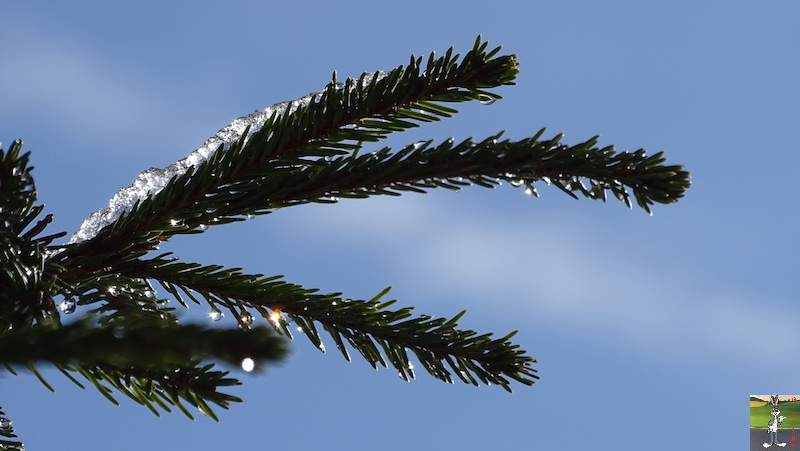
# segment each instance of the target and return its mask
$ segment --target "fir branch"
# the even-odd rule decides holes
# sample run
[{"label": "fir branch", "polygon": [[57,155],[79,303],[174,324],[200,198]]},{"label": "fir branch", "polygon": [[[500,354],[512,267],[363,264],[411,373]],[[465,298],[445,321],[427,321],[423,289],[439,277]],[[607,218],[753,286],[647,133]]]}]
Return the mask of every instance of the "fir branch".
[{"label": "fir branch", "polygon": [[[466,177],[472,183],[490,187],[501,179],[525,186],[530,193],[537,193],[531,184],[543,179],[568,192],[605,200],[607,190],[631,205],[626,186],[631,188],[638,204],[648,212],[653,202],[675,202],[689,185],[687,173],[677,166],[662,166],[661,153],[648,158],[643,151],[615,154],[613,148],[595,149],[596,138],[576,146],[561,145],[558,137],[539,142],[542,131],[533,138],[513,143],[509,141],[497,142],[499,135],[474,144],[470,139],[453,148],[451,140],[433,149],[405,149],[393,155],[388,147],[367,156],[356,154],[362,143],[380,140],[387,134],[417,125],[407,119],[422,121],[448,117],[456,111],[439,103],[500,97],[480,89],[512,83],[517,72],[515,56],[491,58],[500,48],[486,53],[486,44],[478,40],[459,66],[451,50],[440,59],[429,58],[428,67],[421,72],[421,59],[413,59],[407,68],[401,66],[381,78],[377,72],[367,80],[366,74],[357,82],[348,79],[343,88],[334,82],[307,104],[274,113],[255,134],[247,131],[226,149],[221,148],[195,169],[173,179],[157,194],[142,201],[94,239],[63,251],[61,265],[84,269],[104,266],[107,261],[140,257],[174,234],[198,233],[207,226],[228,223],[253,214],[266,214],[277,208],[311,202],[331,202],[336,197],[365,197],[372,194],[395,194],[399,191],[420,191],[420,187],[458,188]],[[117,237],[137,237],[136,241]],[[581,180],[589,180],[588,189]]]},{"label": "fir branch", "polygon": [[157,279],[163,284],[196,292],[213,305],[230,310],[239,317],[250,309],[255,309],[272,322],[276,329],[291,337],[284,315],[294,321],[318,348],[325,350],[315,324],[320,324],[332,337],[345,358],[351,358],[343,345],[345,341],[362,354],[370,364],[387,366],[387,361],[404,376],[413,377],[406,350],[413,353],[432,376],[452,383],[452,377],[442,361],[447,361],[454,372],[465,382],[477,384],[473,375],[483,382],[502,386],[510,391],[508,377],[528,385],[538,378],[530,365],[536,362],[508,340],[512,335],[493,341],[490,334],[477,336],[475,332],[456,329],[458,317],[448,320],[424,315],[411,319],[412,307],[394,311],[386,309],[395,301],[381,303],[380,299],[388,290],[368,301],[342,298],[340,293],[321,294],[315,289],[308,289],[284,281],[277,277],[243,274],[237,269],[225,269],[217,265],[208,266],[168,260],[162,257],[143,262],[129,262],[125,267],[125,272],[139,277]]},{"label": "fir branch", "polygon": [[29,162],[29,153],[22,154],[22,140],[15,140],[6,153],[0,147],[0,260],[3,264],[0,277],[0,331],[29,327],[36,322],[46,321],[55,311],[50,294],[57,275],[64,269],[49,260],[46,246],[54,239],[66,235],[62,233],[42,237],[38,237],[52,220],[52,214],[34,224],[34,220],[42,213],[44,206],[35,204],[37,196]]},{"label": "fir branch", "polygon": [[[112,391],[118,391],[157,413],[156,406],[170,412],[169,405],[176,406],[191,419],[191,415],[181,404],[186,402],[216,420],[215,414],[208,406],[209,402],[225,408],[232,402],[239,402],[239,398],[217,391],[221,387],[240,384],[237,380],[226,377],[228,372],[212,371],[213,364],[200,367],[199,362],[215,360],[234,366],[253,364],[246,370],[263,369],[267,363],[282,360],[286,354],[285,342],[266,327],[254,327],[247,330],[227,329],[209,330],[196,325],[159,324],[142,327],[130,327],[117,322],[110,326],[98,327],[87,319],[56,328],[37,328],[8,332],[0,336],[0,360],[7,367],[14,364],[23,365],[36,373],[33,364],[40,362],[51,362],[80,387],[84,387],[67,372],[76,372],[88,380],[107,398],[116,404]],[[50,386],[39,376],[45,385]]]},{"label": "fir branch", "polygon": [[[60,294],[66,297],[65,303],[74,303],[75,307],[101,304],[86,313],[97,315],[99,325],[106,325],[121,322],[127,327],[139,327],[164,323],[174,324],[178,322],[178,318],[171,312],[175,309],[167,306],[169,299],[160,299],[156,297],[156,291],[148,281],[138,278],[130,277],[123,272],[117,273],[106,272],[101,274],[94,274],[90,277],[80,282],[64,287]],[[62,303],[61,309],[66,310]]]},{"label": "fir branch", "polygon": [[208,403],[214,404],[224,409],[228,409],[231,402],[241,402],[240,398],[217,391],[221,387],[241,385],[238,380],[227,377],[228,372],[212,370],[213,363],[200,367],[191,365],[176,367],[163,371],[143,369],[139,367],[118,367],[106,365],[67,367],[61,371],[83,389],[82,384],[70,376],[67,370],[78,373],[86,379],[112,403],[119,404],[113,395],[114,391],[122,393],[135,402],[146,407],[156,416],[160,416],[159,409],[168,413],[172,411],[170,406],[175,407],[190,419],[195,418],[183,403],[187,403],[215,421],[220,421]]},{"label": "fir branch", "polygon": [[[399,66],[382,77],[377,72],[368,79],[366,73],[357,81],[349,79],[341,86],[335,79],[324,91],[305,104],[275,112],[258,131],[251,134],[247,129],[239,139],[226,148],[222,146],[201,164],[170,180],[160,192],[137,203],[124,215],[92,239],[72,245],[61,252],[59,262],[66,267],[99,267],[112,260],[135,258],[145,253],[162,240],[179,233],[197,233],[201,226],[222,224],[241,219],[242,215],[264,213],[259,205],[248,205],[236,201],[243,187],[249,192],[257,188],[260,182],[276,173],[301,167],[312,161],[328,156],[346,154],[359,148],[363,142],[373,142],[384,138],[390,132],[416,126],[415,122],[430,122],[457,112],[439,103],[501,98],[485,89],[511,84],[518,73],[515,55],[494,57],[499,48],[487,52],[487,43],[479,39],[458,64],[459,56],[450,50],[438,60],[431,54],[426,68],[422,69],[422,58],[412,59],[408,67]],[[231,204],[240,205],[239,211],[232,211]],[[224,207],[230,212],[226,214],[216,211]]]},{"label": "fir branch", "polygon": [[196,325],[182,325],[167,323],[135,327],[117,322],[107,326],[98,326],[87,319],[56,327],[38,327],[22,330],[13,330],[0,335],[0,362],[7,364],[22,364],[32,361],[46,361],[58,365],[126,367],[135,366],[151,370],[165,371],[188,365],[196,360],[215,359],[237,366],[247,357],[257,362],[277,361],[285,355],[284,341],[270,332],[268,328],[252,328],[248,330],[228,329],[206,329]]},{"label": "fir branch", "polygon": [[[30,152],[22,154],[22,140],[15,140],[6,153],[0,147],[0,205],[4,205],[0,213],[12,217],[19,217],[25,215],[31,208],[36,198],[35,184],[31,172],[33,168],[28,163]],[[25,220],[17,223],[22,224],[24,229]],[[22,230],[12,229],[18,233]]]},{"label": "fir branch", "polygon": [[[543,180],[555,185],[574,197],[576,192],[593,199],[606,200],[606,192],[610,192],[631,206],[629,188],[640,206],[649,212],[652,204],[676,202],[688,187],[688,173],[679,166],[664,166],[662,152],[648,157],[644,150],[616,153],[613,147],[596,148],[597,137],[575,146],[560,144],[561,135],[549,140],[539,140],[543,129],[535,137],[515,142],[508,140],[498,141],[502,133],[477,143],[469,139],[455,145],[452,139],[432,148],[431,142],[407,146],[395,154],[387,147],[367,155],[354,155],[317,162],[295,170],[276,173],[262,181],[260,190],[251,190],[240,196],[239,202],[230,202],[216,211],[225,216],[233,216],[246,205],[257,206],[263,211],[311,202],[334,203],[338,197],[363,198],[373,195],[399,195],[406,191],[425,193],[424,188],[445,188],[457,190],[473,184],[492,188],[504,180],[515,186],[526,186],[529,192],[535,193],[532,186],[535,182]],[[233,186],[232,190],[244,193],[244,187]],[[590,184],[587,189],[583,180]]]},{"label": "fir branch", "polygon": [[[141,260],[161,242],[176,234],[198,233],[207,225],[229,223],[249,214],[265,214],[279,208],[311,202],[335,202],[338,197],[367,197],[373,195],[398,195],[406,191],[419,192],[440,187],[457,190],[472,184],[492,188],[505,180],[536,195],[535,182],[544,180],[576,198],[576,194],[605,201],[608,192],[632,206],[631,195],[648,213],[652,204],[676,202],[688,187],[688,173],[679,166],[665,166],[661,152],[649,157],[642,149],[631,153],[596,147],[597,137],[572,147],[560,143],[561,135],[549,140],[540,139],[544,130],[523,141],[500,140],[501,133],[478,142],[469,139],[457,144],[451,139],[434,146],[431,141],[392,152],[390,148],[358,155],[363,142],[377,142],[393,131],[402,131],[458,112],[442,103],[500,98],[486,89],[512,83],[517,72],[515,56],[494,57],[500,48],[487,52],[481,39],[459,63],[451,48],[443,58],[430,57],[424,70],[421,57],[388,73],[365,74],[358,80],[348,79],[343,85],[333,81],[323,92],[274,112],[257,131],[244,130],[236,141],[219,147],[206,161],[171,179],[161,191],[134,204],[121,218],[88,241],[68,246],[59,256],[59,263],[67,268],[61,279],[68,281],[92,276],[96,281],[120,273],[132,278],[157,280],[186,307],[184,296],[199,303],[193,292],[215,309],[228,309],[241,319],[255,309],[266,316],[281,311],[301,324],[314,344],[322,346],[314,323],[322,325],[340,346],[346,340],[372,364],[386,365],[378,346],[402,375],[409,348],[435,377],[450,380],[442,362],[448,362],[458,374],[475,374],[482,380],[507,386],[507,381],[492,376],[505,373],[527,382],[532,381],[529,362],[507,339],[493,341],[470,331],[456,331],[454,321],[424,317],[409,320],[409,309],[392,312],[372,301],[350,301],[349,306],[337,295],[319,295],[313,290],[216,266],[169,262],[160,258]],[[108,302],[97,311],[114,311],[123,316],[123,309]],[[419,337],[440,337],[438,342],[418,343]],[[284,323],[277,329],[289,332]],[[464,380],[474,383],[471,375]]]},{"label": "fir branch", "polygon": [[[648,156],[644,150],[617,152],[612,146],[598,148],[596,137],[577,145],[562,145],[560,136],[541,140],[544,130],[519,141],[501,140],[501,133],[480,141],[451,139],[435,145],[433,141],[363,154],[364,143],[375,143],[394,133],[453,116],[457,111],[446,104],[476,100],[490,102],[500,98],[492,89],[513,83],[518,72],[516,55],[500,55],[479,37],[463,58],[449,49],[443,57],[415,58],[391,71],[371,73],[339,83],[336,78],[322,91],[236,120],[185,159],[163,170],[144,171],[130,190],[123,189],[111,200],[115,207],[95,213],[67,245],[50,245],[64,233],[42,236],[53,216],[37,220],[45,207],[36,204],[36,189],[21,141],[15,141],[7,153],[0,149],[0,334],[0,362],[14,375],[14,365],[23,365],[50,388],[35,366],[49,361],[82,388],[73,374],[80,374],[115,404],[114,392],[122,393],[157,414],[173,406],[192,418],[187,405],[217,419],[208,403],[223,407],[240,400],[217,389],[240,383],[206,362],[221,361],[249,370],[285,355],[284,342],[265,327],[252,327],[254,312],[267,318],[278,333],[291,337],[290,321],[324,352],[320,328],[329,334],[344,357],[350,359],[349,349],[358,351],[373,367],[392,365],[405,380],[415,377],[411,354],[428,373],[441,380],[500,385],[510,391],[511,379],[530,386],[537,378],[535,360],[510,341],[513,333],[498,339],[457,328],[463,312],[450,319],[411,315],[413,308],[388,309],[395,301],[381,302],[388,289],[369,300],[355,300],[282,281],[282,277],[243,273],[240,268],[183,263],[166,254],[148,257],[162,242],[178,234],[201,233],[207,226],[223,224],[309,202],[333,203],[340,197],[359,198],[475,185],[492,188],[505,181],[536,195],[536,182],[550,183],[573,197],[581,196],[605,201],[610,194],[632,207],[633,200],[648,213],[654,203],[675,203],[689,187],[689,174],[681,166],[667,165],[661,152]],[[158,298],[153,287],[155,280],[182,305],[207,303],[214,312],[231,311],[240,329],[208,330],[196,325],[179,325],[168,298]],[[62,325],[61,313],[73,313],[77,307],[92,307],[81,320]],[[13,429],[0,417],[0,435],[13,438]],[[21,449],[21,443],[0,440],[0,448]]]},{"label": "fir branch", "polygon": [[[11,420],[5,417],[5,411],[4,413],[1,406],[0,409],[0,436],[8,438],[17,438],[17,435],[15,435]],[[7,451],[18,450],[22,451],[24,448],[22,443],[18,441],[0,439],[0,450]]]}]

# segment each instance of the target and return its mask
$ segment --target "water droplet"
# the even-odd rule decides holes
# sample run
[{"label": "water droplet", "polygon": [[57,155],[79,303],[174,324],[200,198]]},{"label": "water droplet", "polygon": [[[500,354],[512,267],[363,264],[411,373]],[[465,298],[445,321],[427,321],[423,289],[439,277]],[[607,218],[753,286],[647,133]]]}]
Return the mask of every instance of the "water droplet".
[{"label": "water droplet", "polygon": [[209,313],[209,317],[210,317],[212,321],[217,321],[221,320],[224,316],[224,313],[221,312],[217,310],[213,310]]},{"label": "water droplet", "polygon": [[243,359],[241,363],[242,368],[244,371],[249,372],[253,371],[255,367],[255,363],[254,360],[248,357],[248,358]]},{"label": "water droplet", "polygon": [[326,349],[324,343],[320,343],[318,346],[321,352],[325,353],[326,351]]},{"label": "water droplet", "polygon": [[239,319],[242,325],[249,327],[252,325],[254,321],[254,317],[250,313],[246,313],[241,315]]},{"label": "water droplet", "polygon": [[203,231],[207,229],[207,226],[204,224],[199,224],[199,227],[198,225],[199,230]]},{"label": "water droplet", "polygon": [[304,331],[304,329],[300,326],[299,326],[296,328],[298,332],[303,333]]},{"label": "water droplet", "polygon": [[73,298],[68,298],[70,299],[66,299],[59,304],[59,307],[60,311],[66,314],[70,314],[75,312],[77,304]]},{"label": "water droplet", "polygon": [[280,324],[283,319],[282,315],[281,315],[279,310],[275,310],[277,311],[273,311],[269,317],[269,321],[277,328]]},{"label": "water droplet", "polygon": [[6,429],[11,427],[12,421],[7,418],[0,418],[0,428]]}]

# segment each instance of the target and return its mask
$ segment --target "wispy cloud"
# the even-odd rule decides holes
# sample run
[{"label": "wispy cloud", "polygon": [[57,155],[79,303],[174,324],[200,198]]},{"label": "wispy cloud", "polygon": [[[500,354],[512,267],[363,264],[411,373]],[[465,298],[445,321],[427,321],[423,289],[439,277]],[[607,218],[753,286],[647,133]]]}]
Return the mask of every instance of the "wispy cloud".
[{"label": "wispy cloud", "polygon": [[[599,337],[638,352],[651,354],[657,352],[661,357],[738,360],[745,356],[755,363],[769,364],[781,358],[782,348],[770,344],[775,340],[770,331],[780,330],[780,342],[789,343],[800,338],[786,316],[771,311],[753,294],[735,292],[715,280],[687,273],[679,262],[655,260],[634,246],[611,249],[584,236],[585,226],[550,220],[547,224],[520,223],[464,210],[478,205],[454,207],[444,196],[417,201],[382,199],[341,203],[335,206],[310,211],[297,217],[299,229],[322,221],[308,220],[313,216],[324,217],[324,228],[329,239],[340,233],[355,234],[366,243],[382,242],[389,247],[398,269],[427,289],[442,290],[468,304],[502,296],[503,311],[579,334]],[[753,337],[756,330],[763,330],[763,340]]]},{"label": "wispy cloud", "polygon": [[94,54],[89,45],[68,37],[28,33],[22,28],[15,30],[5,30],[4,35],[18,37],[14,39],[4,39],[0,44],[0,51],[13,70],[3,70],[0,74],[0,84],[5,87],[0,93],[0,101],[5,109],[36,118],[43,123],[53,123],[79,130],[91,130],[93,134],[107,135],[118,138],[129,132],[131,119],[146,117],[145,99],[130,68],[114,67],[107,59]]}]

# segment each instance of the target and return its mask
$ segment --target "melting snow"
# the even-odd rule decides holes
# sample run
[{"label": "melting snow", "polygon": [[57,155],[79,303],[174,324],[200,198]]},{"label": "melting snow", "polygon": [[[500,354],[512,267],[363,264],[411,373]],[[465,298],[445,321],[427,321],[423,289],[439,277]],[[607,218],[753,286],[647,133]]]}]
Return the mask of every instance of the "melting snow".
[{"label": "melting snow", "polygon": [[[111,199],[108,206],[93,213],[83,222],[80,228],[71,238],[69,244],[93,238],[102,229],[115,221],[137,202],[157,193],[174,177],[184,174],[190,167],[195,167],[206,160],[221,146],[225,149],[241,137],[247,127],[250,127],[245,141],[261,128],[274,113],[281,114],[287,111],[291,113],[313,101],[318,101],[321,97],[321,93],[311,93],[299,99],[275,104],[263,110],[236,119],[209,139],[199,148],[183,159],[163,169],[151,168],[141,173],[132,185],[120,189]],[[364,79],[364,85],[368,84],[375,74],[380,80],[388,74],[384,72],[370,73]],[[337,84],[337,87],[342,88],[344,84]]]}]

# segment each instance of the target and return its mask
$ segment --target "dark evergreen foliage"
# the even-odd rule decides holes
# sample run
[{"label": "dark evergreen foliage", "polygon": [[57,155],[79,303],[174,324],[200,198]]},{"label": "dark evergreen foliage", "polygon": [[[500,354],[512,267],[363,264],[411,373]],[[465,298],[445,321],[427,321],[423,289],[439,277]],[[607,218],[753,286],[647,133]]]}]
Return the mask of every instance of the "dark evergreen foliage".
[{"label": "dark evergreen foliage", "polygon": [[[451,383],[456,378],[466,383],[499,385],[509,391],[511,379],[528,386],[538,379],[532,358],[510,341],[513,333],[500,338],[456,328],[462,313],[451,319],[412,315],[412,308],[390,309],[394,301],[382,301],[388,289],[369,300],[357,300],[288,283],[279,276],[243,273],[241,269],[184,262],[169,254],[155,255],[160,243],[180,234],[201,233],[207,226],[220,225],[310,202],[333,203],[339,198],[359,198],[476,185],[491,188],[505,181],[535,194],[535,183],[544,181],[575,197],[606,200],[608,194],[648,212],[653,204],[676,202],[689,186],[689,174],[679,166],[665,165],[662,153],[618,152],[612,147],[597,147],[597,138],[575,145],[562,144],[559,137],[543,139],[544,130],[520,141],[503,140],[500,133],[482,140],[427,142],[394,150],[387,147],[363,154],[363,145],[380,141],[388,135],[456,114],[450,103],[500,99],[491,89],[513,83],[518,71],[515,55],[498,56],[499,48],[489,51],[480,37],[462,58],[449,49],[443,57],[411,58],[410,63],[383,74],[369,74],[340,83],[335,79],[308,104],[274,113],[260,129],[218,149],[209,159],[170,180],[162,190],[140,201],[90,239],[70,244],[52,244],[66,233],[42,235],[52,216],[34,222],[44,209],[38,204],[28,159],[19,140],[0,156],[0,360],[11,373],[24,367],[38,375],[37,366],[50,362],[81,387],[78,374],[116,404],[113,392],[122,393],[156,413],[176,408],[191,417],[187,404],[216,419],[209,403],[225,408],[238,399],[218,390],[240,382],[213,368],[216,361],[236,365],[246,360],[257,367],[285,357],[284,340],[275,334],[291,336],[288,324],[293,321],[320,350],[326,334],[348,360],[353,349],[373,366],[393,366],[405,380],[415,376],[411,356],[432,376]],[[179,323],[171,299],[184,307],[201,303],[237,318],[239,329],[212,329]],[[0,417],[0,436],[15,438],[9,421]],[[61,315],[80,309],[84,314],[78,321],[63,323]],[[274,328],[252,326],[254,315],[269,319]],[[18,442],[0,441],[8,449],[22,448]]]}]

